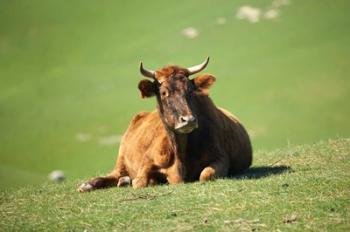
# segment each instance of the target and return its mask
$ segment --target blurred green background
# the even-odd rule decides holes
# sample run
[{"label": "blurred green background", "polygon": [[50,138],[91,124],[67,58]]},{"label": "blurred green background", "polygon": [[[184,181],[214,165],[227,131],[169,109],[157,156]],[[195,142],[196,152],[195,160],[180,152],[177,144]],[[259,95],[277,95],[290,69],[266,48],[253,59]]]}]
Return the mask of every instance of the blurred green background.
[{"label": "blurred green background", "polygon": [[[142,100],[136,86],[141,77],[138,70],[139,62],[143,60],[147,68],[156,69],[170,63],[189,66],[202,62],[210,54],[211,60],[206,71],[215,75],[218,80],[211,90],[211,95],[217,105],[228,109],[240,118],[250,133],[255,151],[272,149],[297,144],[311,143],[323,139],[350,135],[349,113],[350,85],[350,0],[306,0],[292,1],[260,0],[255,1],[203,0],[157,1],[65,0],[31,1],[1,0],[0,7],[0,189],[40,183],[47,180],[48,173],[55,169],[62,169],[69,179],[90,177],[109,171],[113,168],[118,149],[118,142],[133,115],[141,110],[152,110],[155,106],[155,99]],[[237,18],[237,13],[246,5],[260,9],[259,21],[254,23]],[[191,27],[197,34],[194,38],[188,38],[183,29]],[[268,10],[275,10],[275,14],[267,15]]]}]

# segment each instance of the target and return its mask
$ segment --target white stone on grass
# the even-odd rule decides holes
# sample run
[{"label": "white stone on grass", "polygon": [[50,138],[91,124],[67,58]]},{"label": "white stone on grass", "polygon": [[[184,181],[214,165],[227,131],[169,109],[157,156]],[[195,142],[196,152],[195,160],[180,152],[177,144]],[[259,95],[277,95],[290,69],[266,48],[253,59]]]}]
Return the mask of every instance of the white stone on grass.
[{"label": "white stone on grass", "polygon": [[273,7],[277,8],[283,6],[289,5],[290,4],[290,0],[273,0],[272,5]]},{"label": "white stone on grass", "polygon": [[85,142],[90,141],[92,137],[91,134],[85,133],[77,133],[76,135],[76,139],[81,142]]},{"label": "white stone on grass", "polygon": [[246,20],[250,22],[251,23],[256,23],[260,21],[261,11],[259,8],[252,7],[248,5],[247,5],[240,7],[236,15],[237,18],[241,20]]},{"label": "white stone on grass", "polygon": [[222,25],[226,23],[227,21],[228,20],[224,17],[219,17],[216,19],[216,23],[220,25]]},{"label": "white stone on grass", "polygon": [[122,138],[122,136],[118,135],[110,135],[112,136],[107,136],[101,137],[98,139],[98,143],[102,145],[115,145],[119,143],[120,143],[120,142]]},{"label": "white stone on grass", "polygon": [[193,27],[187,27],[189,28],[185,28],[182,32],[182,36],[183,35],[188,38],[191,39],[193,39],[199,36],[199,33],[197,29]]},{"label": "white stone on grass", "polygon": [[49,175],[49,177],[48,177],[50,181],[57,182],[61,182],[65,180],[65,176],[63,171],[59,170],[56,170],[52,171]]},{"label": "white stone on grass", "polygon": [[273,19],[278,17],[279,15],[279,11],[276,9],[270,9],[265,12],[264,13],[264,18],[269,19]]}]

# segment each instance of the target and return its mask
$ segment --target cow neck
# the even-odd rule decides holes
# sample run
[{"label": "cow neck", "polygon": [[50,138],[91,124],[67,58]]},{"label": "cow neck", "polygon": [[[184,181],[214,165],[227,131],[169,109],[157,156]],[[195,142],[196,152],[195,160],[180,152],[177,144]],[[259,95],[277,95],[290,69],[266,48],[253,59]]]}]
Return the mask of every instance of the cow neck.
[{"label": "cow neck", "polygon": [[167,126],[162,116],[161,111],[159,104],[157,106],[157,110],[161,120],[166,132],[166,135],[171,146],[177,158],[179,158],[182,162],[185,158],[185,154],[186,152],[188,135],[186,134],[178,134],[176,133],[171,129]]},{"label": "cow neck", "polygon": [[179,159],[183,161],[184,160],[186,156],[185,156],[187,145],[188,139],[188,135],[186,134],[177,134],[171,130],[169,129],[167,129],[167,135],[168,137],[175,154]]},{"label": "cow neck", "polygon": [[[175,154],[180,160],[180,161],[184,161],[186,157],[186,153],[188,142],[189,134],[178,134],[168,127],[164,121],[164,120],[161,115],[161,110],[159,105],[158,103],[157,109],[161,119],[163,125],[166,131],[167,136],[170,144]],[[215,106],[212,101],[209,97],[205,95],[206,96],[196,96],[194,99],[198,105],[196,106],[200,106],[202,105],[207,107],[201,108],[203,107],[198,107],[198,113],[197,111],[198,116],[202,115],[202,114],[202,112],[206,112],[203,115],[207,114],[208,109],[215,108]],[[198,117],[199,128],[200,128],[201,121]],[[196,130],[200,130],[201,129],[196,129]]]}]

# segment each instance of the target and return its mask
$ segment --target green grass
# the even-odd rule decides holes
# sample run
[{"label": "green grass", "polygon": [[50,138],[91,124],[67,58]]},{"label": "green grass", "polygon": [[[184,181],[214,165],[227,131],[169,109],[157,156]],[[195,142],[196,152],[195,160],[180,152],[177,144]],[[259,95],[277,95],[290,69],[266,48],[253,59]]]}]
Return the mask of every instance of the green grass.
[{"label": "green grass", "polygon": [[37,187],[28,187],[15,191],[1,191],[0,196],[0,231],[7,231],[350,231],[350,138],[331,140],[310,145],[297,146],[266,152],[257,152],[253,168],[245,174],[232,179],[224,179],[202,184],[197,183],[172,186],[161,186],[135,190],[131,188],[113,188],[81,194],[75,191],[80,181],[71,181],[64,184],[48,184]]},{"label": "green grass", "polygon": [[[278,18],[253,24],[235,19],[235,15],[240,6],[247,4],[267,10],[273,0],[237,1],[185,0],[171,1],[51,0],[1,0],[0,8],[0,231],[68,231],[111,231],[115,230],[146,231],[178,230],[183,231],[234,231],[238,230],[281,231],[349,231],[350,179],[350,139],[327,140],[331,138],[350,138],[350,65],[350,19],[349,14],[350,0],[292,0],[290,5],[282,7]],[[102,145],[99,140],[123,133],[133,115],[142,110],[153,110],[155,99],[141,100],[136,86],[141,77],[138,71],[139,60],[143,60],[146,66],[152,69],[171,63],[187,66],[199,63],[209,54],[212,58],[206,72],[216,75],[217,81],[211,90],[211,96],[216,104],[229,110],[241,119],[251,135],[254,148],[254,167],[246,174],[238,178],[217,181],[205,184],[198,183],[175,186],[163,186],[138,190],[116,188],[79,195],[75,190],[82,180],[108,172],[113,168],[119,144]],[[48,173],[55,169],[64,170],[68,181],[60,185],[46,183]],[[185,27],[196,27],[200,36],[189,40],[180,34]],[[217,17],[226,17],[227,23],[220,26],[216,23]],[[80,133],[91,136],[84,142],[76,140]],[[321,140],[329,142],[314,143]]]},{"label": "green grass", "polygon": [[[247,4],[267,9],[273,0],[249,1],[238,1],[224,0],[219,3],[210,0],[152,1],[91,1],[79,0],[46,1],[2,0],[0,9],[0,189],[45,182],[49,172],[55,169],[62,169],[70,180],[84,178],[109,171],[113,167],[118,145],[100,145],[98,141],[103,137],[122,134],[133,115],[140,111],[154,109],[155,99],[141,100],[136,87],[141,77],[138,71],[139,60],[143,60],[148,68],[158,68],[169,62],[187,66],[201,62],[207,55],[211,55],[211,61],[206,71],[214,74],[218,79],[210,94],[217,105],[226,108],[238,116],[249,130],[255,151],[270,150],[292,144],[303,144],[339,136],[350,137],[350,128],[348,100],[350,96],[350,62],[350,18],[348,12],[350,2],[346,0],[309,1],[293,0],[290,5],[282,8],[280,16],[275,20],[266,20],[253,24],[235,19],[235,14],[240,6]],[[192,25],[199,30],[199,37],[191,40],[181,36],[181,30]],[[79,132],[91,135],[91,140],[84,142],[77,141],[76,136]],[[223,25],[216,25],[217,17],[226,17],[227,23]]]}]

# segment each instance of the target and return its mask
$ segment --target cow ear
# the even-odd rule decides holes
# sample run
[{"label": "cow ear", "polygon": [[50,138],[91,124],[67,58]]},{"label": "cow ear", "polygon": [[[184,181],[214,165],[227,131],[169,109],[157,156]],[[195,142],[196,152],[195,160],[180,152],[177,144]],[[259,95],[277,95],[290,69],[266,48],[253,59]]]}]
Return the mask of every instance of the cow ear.
[{"label": "cow ear", "polygon": [[154,83],[150,81],[145,79],[146,80],[141,80],[138,85],[138,87],[141,92],[141,97],[143,98],[147,97],[151,97],[155,95],[156,91],[155,90],[155,85]]},{"label": "cow ear", "polygon": [[206,74],[199,76],[193,79],[193,84],[194,82],[196,92],[202,93],[203,94],[207,94],[208,92],[208,90],[213,84],[216,80],[217,79],[213,76],[209,74]]}]

